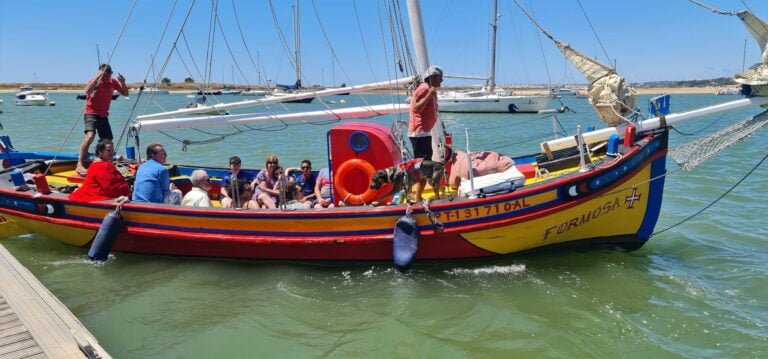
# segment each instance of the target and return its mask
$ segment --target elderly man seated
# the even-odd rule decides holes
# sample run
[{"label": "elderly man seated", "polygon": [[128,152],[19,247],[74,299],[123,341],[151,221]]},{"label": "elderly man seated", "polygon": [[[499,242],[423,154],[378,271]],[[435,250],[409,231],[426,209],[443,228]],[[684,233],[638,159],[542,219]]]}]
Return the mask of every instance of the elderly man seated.
[{"label": "elderly man seated", "polygon": [[211,183],[210,178],[206,171],[202,170],[194,170],[189,178],[193,188],[184,196],[181,202],[181,206],[202,207],[212,207],[208,192],[211,188]]}]

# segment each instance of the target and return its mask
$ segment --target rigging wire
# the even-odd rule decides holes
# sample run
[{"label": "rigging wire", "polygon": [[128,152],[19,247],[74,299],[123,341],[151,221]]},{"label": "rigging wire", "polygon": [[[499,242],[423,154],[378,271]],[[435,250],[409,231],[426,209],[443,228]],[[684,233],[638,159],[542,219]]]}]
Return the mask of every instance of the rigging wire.
[{"label": "rigging wire", "polygon": [[[610,64],[612,63],[611,58],[608,54],[600,38],[591,22],[587,13],[581,3],[581,0],[576,0],[583,14],[593,33],[609,63]],[[615,70],[615,66],[610,67]]]},{"label": "rigging wire", "polygon": [[404,53],[406,62],[405,63],[406,70],[402,73],[409,73],[409,69],[414,73],[418,71],[415,71],[416,67],[413,62],[413,57],[410,51],[410,47],[406,45],[408,44],[407,38],[408,36],[406,31],[402,14],[402,9],[399,0],[395,0],[395,2],[393,5],[394,9],[396,24],[399,24],[400,31],[398,33],[400,42],[402,49],[400,50]]},{"label": "rigging wire", "polygon": [[[241,68],[239,63],[236,58],[229,43],[228,39],[224,31],[220,31],[221,35],[223,39],[227,50],[235,66],[245,82],[250,87],[250,82],[248,81],[246,76]],[[220,18],[217,13],[216,18],[216,23],[218,24],[219,28],[224,29],[220,21]],[[249,55],[250,57],[250,52]]]},{"label": "rigging wire", "polygon": [[694,0],[690,0],[688,1],[692,3],[702,7],[714,13],[722,15],[731,15],[729,16],[737,15],[737,12],[733,11],[725,12],[727,11],[722,11],[713,7],[704,4],[698,1]]},{"label": "rigging wire", "polygon": [[[739,12],[737,11],[722,11],[713,7],[707,5],[695,0],[689,0],[689,2],[704,8],[714,13],[721,15],[738,16]],[[763,23],[763,28],[759,30],[754,28],[751,24],[747,22],[740,18],[745,26],[747,26],[751,33],[755,36],[755,34],[765,33],[768,29],[765,28],[765,24]],[[765,49],[768,38],[763,37],[761,40],[763,42],[759,44],[761,51]],[[742,0],[741,1],[750,13],[754,15],[754,13],[745,2]]]},{"label": "rigging wire", "polygon": [[[316,6],[315,0],[311,0],[312,6],[316,19],[317,20],[322,34],[331,52],[333,59],[337,63],[345,78],[348,83],[353,84],[353,82],[349,76],[343,65],[339,59],[337,54],[329,38],[319,14],[318,10]],[[363,95],[358,95],[358,96],[366,106],[370,106],[370,105]],[[325,106],[330,110],[331,107]],[[325,104],[325,102],[322,103]]]},{"label": "rigging wire", "polygon": [[[155,66],[157,55],[159,52],[160,47],[165,37],[177,5],[179,1],[174,1],[173,5],[170,12],[154,50],[150,56],[150,66],[146,72],[142,83],[146,84],[151,72],[153,73],[152,82],[152,87],[156,87],[158,80],[161,76],[160,70],[156,75],[155,72]],[[123,139],[128,123],[134,112],[136,105],[134,105],[119,137],[118,136],[118,141],[115,145],[115,152],[118,152]],[[148,100],[144,102],[144,106],[143,111],[146,111],[147,107],[154,96],[154,94],[150,93]],[[138,103],[143,91],[140,87],[139,96],[136,101]]]},{"label": "rigging wire", "polygon": [[216,26],[215,19],[218,7],[218,0],[211,0],[211,16],[209,22],[208,41],[206,50],[205,63],[205,73],[203,95],[206,88],[210,88],[213,81],[212,75],[214,42],[216,30]]},{"label": "rigging wire", "polygon": [[268,1],[274,25],[278,34],[282,48],[285,53],[287,57],[289,62],[295,71],[296,66],[286,39],[280,27],[279,21],[275,12],[272,0]]},{"label": "rigging wire", "polygon": [[373,79],[376,81],[376,76],[368,50],[366,43],[365,38],[363,34],[362,27],[360,20],[360,16],[356,4],[356,0],[352,0],[352,3],[355,15],[357,25],[363,47],[364,52],[366,57],[367,63]]},{"label": "rigging wire", "polygon": [[740,179],[732,186],[726,191],[710,203],[698,211],[693,214],[674,224],[662,230],[653,233],[651,236],[652,237],[672,229],[692,219],[705,211],[716,204],[741,184],[745,180],[751,175],[752,175],[757,168],[763,164],[768,157],[768,152],[759,162]]},{"label": "rigging wire", "polygon": [[697,135],[721,120],[725,117],[725,114],[721,114],[719,117],[702,128],[693,132],[689,133],[679,131],[678,129],[673,126],[671,126],[672,129],[679,134],[683,136],[692,136]]},{"label": "rigging wire", "polygon": [[[234,0],[232,0],[232,6],[235,22],[237,27],[245,49],[251,63],[256,70],[260,79],[262,76],[262,74],[266,77],[266,74],[263,74],[258,65],[254,62],[252,53],[251,53],[244,35],[239,19],[235,6]],[[257,84],[261,86],[261,83]]]},{"label": "rigging wire", "polygon": [[[183,29],[185,25],[189,19],[192,10],[195,4],[195,0],[193,0],[188,9],[182,24],[181,28],[178,33],[173,43],[172,50],[168,52],[159,71],[159,75],[162,76],[169,63],[171,55],[173,54],[173,48],[175,48]],[[121,132],[118,142],[115,147],[117,151],[122,140],[123,135],[126,133],[128,126],[129,122],[127,120]],[[141,89],[132,108],[129,118],[133,116],[134,111],[138,103],[143,92]]]},{"label": "rigging wire", "polygon": [[[548,81],[549,86],[552,87],[552,80],[550,74],[548,63],[546,58],[542,40],[541,39],[541,32],[537,32],[537,40],[539,44],[540,50],[542,54],[542,58],[544,63],[545,69],[547,75]],[[535,16],[533,8],[532,0],[529,0],[529,6],[531,10],[531,13]]]},{"label": "rigging wire", "polygon": [[[44,173],[48,173],[51,167],[60,153],[66,143],[74,131],[75,127],[79,124],[79,120],[83,117],[85,110],[85,106],[83,108],[78,116],[74,119],[73,124],[59,147],[57,149],[54,155],[48,165]],[[110,63],[112,57],[113,57],[117,50],[118,45],[123,35],[129,21],[132,16],[138,0],[134,0],[132,5],[120,31],[117,37],[114,45],[111,52],[109,53],[108,58],[106,63]]]}]

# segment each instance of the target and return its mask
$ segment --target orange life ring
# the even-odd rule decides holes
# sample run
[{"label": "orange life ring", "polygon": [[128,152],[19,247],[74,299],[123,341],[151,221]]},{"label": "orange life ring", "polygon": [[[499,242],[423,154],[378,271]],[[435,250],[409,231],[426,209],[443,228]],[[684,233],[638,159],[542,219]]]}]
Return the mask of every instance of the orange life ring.
[{"label": "orange life ring", "polygon": [[334,177],[334,188],[339,194],[341,201],[354,205],[362,205],[373,202],[377,197],[378,190],[372,189],[368,187],[364,193],[360,194],[354,194],[352,193],[344,187],[344,180],[353,170],[362,171],[366,178],[372,178],[376,170],[369,162],[359,159],[352,159],[343,163],[338,169]]}]

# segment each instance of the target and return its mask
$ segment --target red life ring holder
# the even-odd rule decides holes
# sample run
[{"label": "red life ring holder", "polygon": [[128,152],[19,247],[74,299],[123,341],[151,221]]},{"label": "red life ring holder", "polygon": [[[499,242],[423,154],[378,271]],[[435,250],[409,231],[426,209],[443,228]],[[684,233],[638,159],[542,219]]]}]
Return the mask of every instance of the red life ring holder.
[{"label": "red life ring holder", "polygon": [[348,204],[357,205],[362,205],[373,202],[377,197],[378,190],[368,188],[363,194],[354,194],[352,193],[344,187],[344,179],[353,171],[362,171],[367,178],[372,178],[376,170],[369,162],[359,159],[352,159],[343,163],[338,169],[334,177],[334,188],[339,194],[342,201]]}]

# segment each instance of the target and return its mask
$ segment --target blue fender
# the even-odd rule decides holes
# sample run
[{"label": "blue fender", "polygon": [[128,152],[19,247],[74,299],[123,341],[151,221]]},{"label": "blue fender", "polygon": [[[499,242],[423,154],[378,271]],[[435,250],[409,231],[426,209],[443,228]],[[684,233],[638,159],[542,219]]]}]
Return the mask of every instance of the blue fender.
[{"label": "blue fender", "polygon": [[403,272],[408,270],[411,266],[418,248],[418,237],[419,231],[415,220],[410,216],[404,216],[397,220],[394,230],[393,245],[393,263],[397,269]]}]

